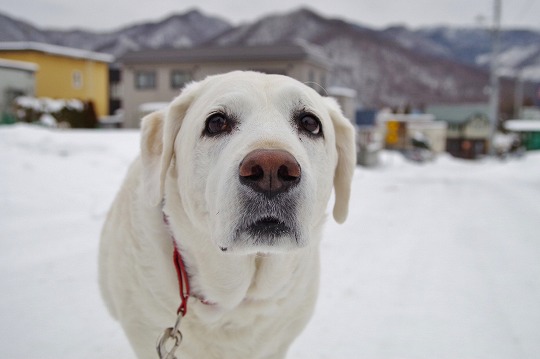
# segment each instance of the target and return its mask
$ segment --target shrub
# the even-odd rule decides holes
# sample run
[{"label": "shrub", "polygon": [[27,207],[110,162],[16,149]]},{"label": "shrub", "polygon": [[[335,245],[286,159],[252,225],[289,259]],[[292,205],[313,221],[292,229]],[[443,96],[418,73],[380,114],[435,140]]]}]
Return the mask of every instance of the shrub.
[{"label": "shrub", "polygon": [[36,123],[48,126],[53,125],[50,120],[44,122],[42,119],[46,118],[50,119],[50,115],[55,119],[57,127],[82,128],[93,128],[97,127],[98,121],[92,101],[88,101],[84,102],[76,99],[70,99],[66,100],[62,99],[38,98],[24,96],[16,98],[14,103],[16,118],[18,122]]}]

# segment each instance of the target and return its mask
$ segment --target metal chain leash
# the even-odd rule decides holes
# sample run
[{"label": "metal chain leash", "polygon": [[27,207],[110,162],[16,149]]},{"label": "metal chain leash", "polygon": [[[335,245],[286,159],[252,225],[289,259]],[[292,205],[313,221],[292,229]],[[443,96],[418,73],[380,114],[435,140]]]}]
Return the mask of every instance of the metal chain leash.
[{"label": "metal chain leash", "polygon": [[[169,228],[169,230],[173,244],[173,261],[177,276],[179,288],[179,292],[181,301],[180,305],[177,311],[177,318],[174,327],[170,327],[164,330],[162,334],[159,337],[156,345],[156,349],[160,359],[177,359],[175,353],[182,341],[183,337],[179,327],[181,320],[187,313],[187,306],[190,293],[189,278],[181,255],[176,244],[175,238]],[[167,215],[163,212],[163,221],[168,228],[169,224]]]},{"label": "metal chain leash", "polygon": [[[181,320],[184,314],[182,311],[180,311],[176,320],[174,327],[170,327],[164,330],[164,331],[159,337],[157,342],[156,349],[160,359],[178,359],[174,354],[180,345],[183,339],[182,334],[179,328]],[[171,345],[172,342],[172,346],[169,350],[167,347]]]}]

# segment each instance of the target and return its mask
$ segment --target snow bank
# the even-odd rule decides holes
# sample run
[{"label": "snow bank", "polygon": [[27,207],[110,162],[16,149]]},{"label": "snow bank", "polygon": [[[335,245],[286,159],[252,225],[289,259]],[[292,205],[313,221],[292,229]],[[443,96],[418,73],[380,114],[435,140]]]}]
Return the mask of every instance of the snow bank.
[{"label": "snow bank", "polygon": [[[503,162],[492,160],[468,162],[441,155],[435,163],[419,165],[408,163],[399,154],[383,152],[381,166],[373,170],[357,169],[353,184],[353,194],[349,220],[341,227],[329,219],[322,247],[322,272],[320,296],[315,314],[307,329],[289,351],[290,359],[423,358],[443,358],[511,359],[536,358],[540,352],[540,226],[540,153],[529,153],[522,159]],[[20,125],[0,128],[0,279],[3,294],[0,298],[0,357],[13,359],[112,358],[134,358],[119,326],[109,317],[99,295],[97,283],[97,253],[99,233],[108,209],[128,166],[138,152],[138,133],[134,131],[55,131]]]},{"label": "snow bank", "polygon": [[20,96],[15,99],[15,104],[21,107],[34,110],[35,111],[50,113],[55,113],[60,111],[64,108],[75,110],[81,112],[84,110],[84,104],[80,100],[74,99],[66,99],[68,100],[45,98],[46,97],[39,98],[24,96]]}]

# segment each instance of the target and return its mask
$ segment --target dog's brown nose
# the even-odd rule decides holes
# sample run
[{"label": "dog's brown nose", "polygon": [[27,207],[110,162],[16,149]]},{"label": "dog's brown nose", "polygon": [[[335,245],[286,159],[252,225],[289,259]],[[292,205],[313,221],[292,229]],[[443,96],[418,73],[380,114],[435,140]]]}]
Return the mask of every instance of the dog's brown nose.
[{"label": "dog's brown nose", "polygon": [[250,187],[256,191],[270,197],[288,190],[300,181],[301,173],[301,169],[297,161],[289,152],[282,150],[259,149],[251,152],[244,158],[239,168],[239,175],[241,183]]}]

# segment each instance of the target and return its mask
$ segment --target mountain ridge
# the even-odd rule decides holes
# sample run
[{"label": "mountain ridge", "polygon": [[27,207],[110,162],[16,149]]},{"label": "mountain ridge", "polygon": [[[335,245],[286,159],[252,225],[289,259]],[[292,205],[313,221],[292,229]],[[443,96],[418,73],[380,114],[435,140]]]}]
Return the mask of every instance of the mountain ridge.
[{"label": "mountain ridge", "polygon": [[[486,30],[442,27],[432,27],[413,30],[397,26],[377,30],[337,18],[329,18],[305,7],[290,12],[269,14],[254,21],[235,26],[219,17],[207,15],[198,9],[193,9],[184,13],[171,15],[159,20],[128,25],[109,32],[94,32],[86,30],[42,30],[28,23],[0,14],[0,41],[36,41],[112,54],[117,57],[127,52],[144,49],[183,48],[195,46],[264,45],[301,41],[317,48],[326,54],[332,65],[329,85],[352,87],[357,91],[359,102],[368,105],[396,105],[413,102],[417,104],[449,102],[485,102],[487,98],[485,89],[488,83],[488,70],[490,55],[489,34]],[[523,77],[540,81],[540,32],[524,30],[509,30],[501,33],[502,51],[500,58],[502,74],[513,76],[520,72]]]}]

